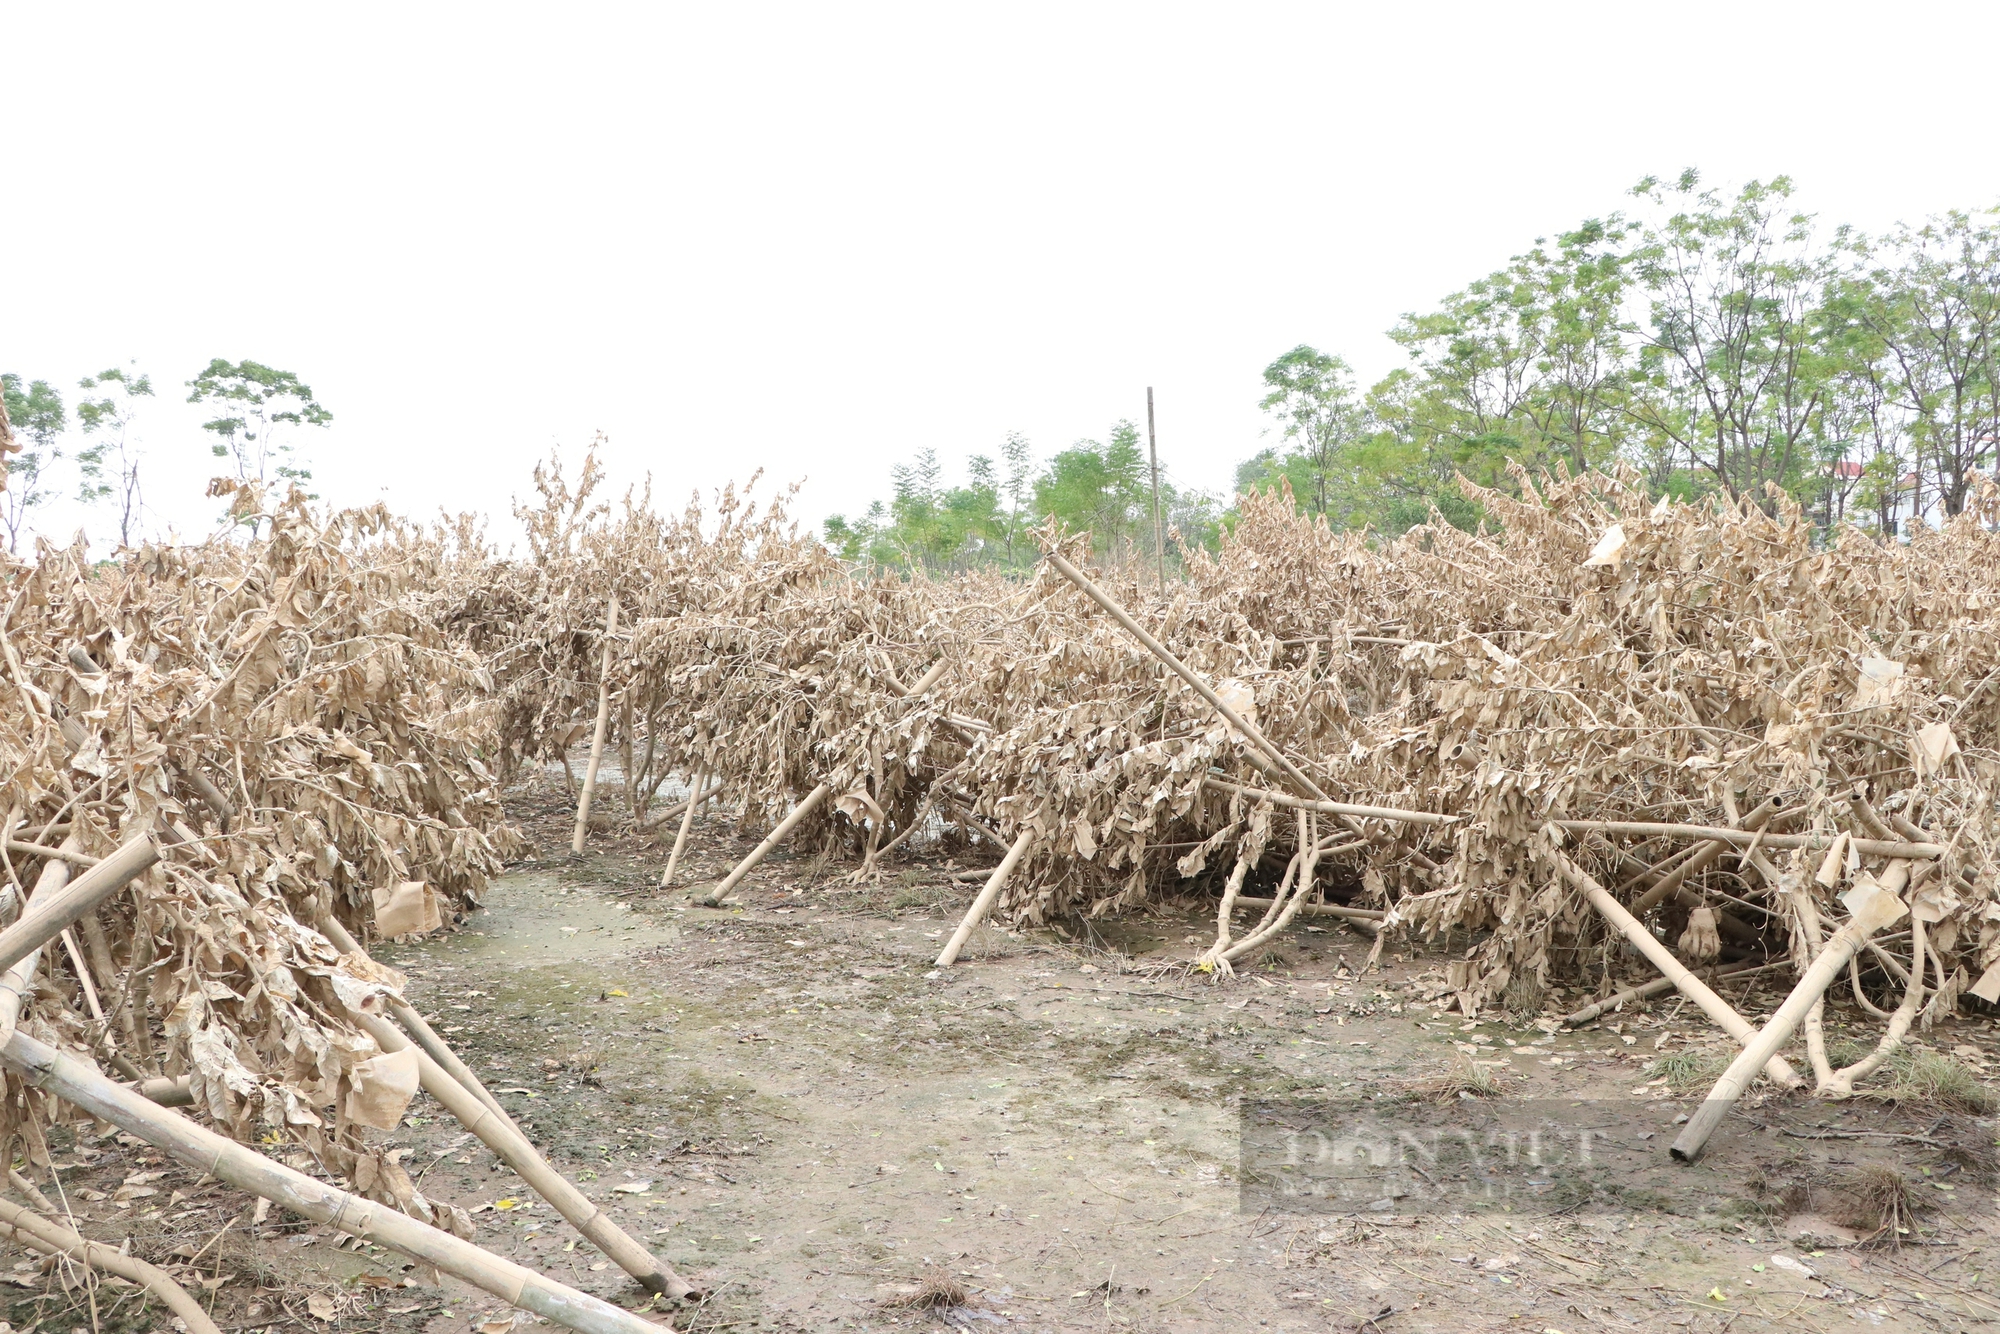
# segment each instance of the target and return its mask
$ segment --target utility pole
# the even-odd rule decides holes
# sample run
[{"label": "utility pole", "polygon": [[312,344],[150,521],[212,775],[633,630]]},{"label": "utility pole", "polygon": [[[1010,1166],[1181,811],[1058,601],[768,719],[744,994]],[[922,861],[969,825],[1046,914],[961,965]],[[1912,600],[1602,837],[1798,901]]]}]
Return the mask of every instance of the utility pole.
[{"label": "utility pole", "polygon": [[1154,518],[1156,553],[1160,594],[1165,595],[1166,571],[1164,553],[1164,535],[1154,417],[1153,389],[1149,385],[1147,392],[1148,435]]}]

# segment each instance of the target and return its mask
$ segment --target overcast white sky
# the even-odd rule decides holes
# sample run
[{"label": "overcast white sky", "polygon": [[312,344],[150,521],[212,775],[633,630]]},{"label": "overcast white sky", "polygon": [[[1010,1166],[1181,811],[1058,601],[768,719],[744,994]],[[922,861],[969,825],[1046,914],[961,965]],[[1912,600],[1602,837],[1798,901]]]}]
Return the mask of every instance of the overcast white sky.
[{"label": "overcast white sky", "polygon": [[[887,492],[889,464],[933,445],[950,466],[1019,429],[1045,454],[1144,410],[1144,387],[1157,387],[1162,460],[1182,482],[1220,490],[1260,440],[1259,371],[1299,341],[1344,353],[1369,377],[1397,360],[1382,330],[1550,232],[1621,207],[1634,179],[1697,165],[1717,185],[1787,171],[1821,219],[1873,228],[1942,209],[2000,203],[1990,66],[2000,5],[1751,4],[1721,5],[785,5],[7,6],[1,104],[9,191],[0,219],[0,368],[63,383],[133,358],[170,391],[146,421],[154,526],[206,531],[209,461],[181,384],[213,355],[297,370],[337,418],[310,441],[323,495],[420,514],[471,509],[504,517],[537,458],[605,431],[614,478],[651,476],[669,501],[753,472],[806,483],[800,510],[813,521]],[[73,528],[76,511],[51,509],[48,527]]]}]

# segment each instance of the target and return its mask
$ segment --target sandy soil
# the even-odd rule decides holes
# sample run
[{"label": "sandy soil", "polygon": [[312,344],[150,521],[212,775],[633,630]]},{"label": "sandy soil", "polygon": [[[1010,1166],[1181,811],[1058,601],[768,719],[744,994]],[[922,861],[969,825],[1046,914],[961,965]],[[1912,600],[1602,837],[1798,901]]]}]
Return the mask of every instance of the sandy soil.
[{"label": "sandy soil", "polygon": [[[711,1296],[671,1316],[680,1329],[857,1330],[936,1325],[1030,1331],[1304,1331],[1981,1329],[2000,1323],[2000,1263],[1990,1195],[1973,1188],[1919,1192],[1925,1213],[1899,1251],[1859,1247],[1822,1196],[1781,1189],[1781,1168],[1802,1179],[1881,1153],[1878,1139],[1798,1139],[1829,1123],[1824,1103],[1751,1103],[1697,1168],[1664,1167],[1674,1117],[1695,1105],[1650,1067],[1661,1055],[1719,1047],[1707,1025],[1673,1002],[1569,1034],[1530,1017],[1468,1024],[1444,1010],[1443,955],[1390,954],[1364,976],[1369,939],[1330,924],[1301,931],[1251,973],[1219,983],[1178,968],[1214,930],[1198,905],[1090,925],[1081,936],[984,928],[955,968],[931,965],[970,892],[943,862],[902,861],[863,887],[779,853],[747,881],[740,906],[708,911],[688,899],[751,847],[721,818],[701,824],[682,888],[658,889],[659,843],[601,835],[582,860],[566,857],[568,800],[559,783],[519,795],[516,810],[545,852],[508,875],[457,933],[376,952],[410,976],[410,993],[560,1169]],[[1238,1111],[1243,1096],[1361,1099],[1416,1122],[1472,1118],[1532,1099],[1621,1111],[1632,1168],[1584,1207],[1411,1214],[1395,1200],[1340,1217],[1244,1201]],[[237,1225],[208,1254],[233,1328],[505,1329],[497,1303],[464,1287],[417,1287],[397,1258],[276,1217]],[[474,1210],[482,1243],[601,1296],[642,1307],[643,1294],[422,1095],[393,1141],[427,1192]],[[201,1245],[241,1204],[111,1141],[86,1141],[61,1176],[89,1229],[157,1255]],[[23,1261],[15,1328],[92,1328],[75,1300]],[[1871,1105],[1881,1128],[1997,1139],[1993,1120]],[[1926,1037],[1971,1065],[1995,1059],[1993,1023],[1965,1018]],[[961,1287],[963,1300],[939,1310],[906,1306],[924,1281]],[[1889,1148],[1913,1179],[1943,1159],[1918,1144]],[[98,1327],[146,1329],[130,1302]]]}]

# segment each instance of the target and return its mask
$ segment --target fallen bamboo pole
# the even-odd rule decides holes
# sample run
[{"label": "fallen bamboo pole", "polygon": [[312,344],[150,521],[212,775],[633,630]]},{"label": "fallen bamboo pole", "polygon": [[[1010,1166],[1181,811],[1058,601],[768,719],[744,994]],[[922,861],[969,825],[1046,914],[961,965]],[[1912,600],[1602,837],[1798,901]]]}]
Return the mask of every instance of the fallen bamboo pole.
[{"label": "fallen bamboo pole", "polygon": [[942,657],[914,684],[905,688],[891,673],[885,677],[885,682],[893,692],[903,697],[917,697],[926,693],[948,670],[950,663],[949,657]]},{"label": "fallen bamboo pole", "polygon": [[772,850],[830,794],[830,786],[822,781],[807,797],[800,801],[776,828],[716,886],[702,896],[701,901],[706,906],[718,906]]},{"label": "fallen bamboo pole", "polygon": [[[1379,932],[1386,913],[1381,911],[1349,908],[1341,905],[1317,903],[1306,903],[1298,910],[1305,915],[1337,919],[1362,928],[1373,934]],[[1275,900],[1267,898],[1240,895],[1234,900],[1235,906],[1269,908]]]},{"label": "fallen bamboo pole", "polygon": [[[63,930],[160,860],[158,850],[150,835],[139,834],[73,880],[45,895],[37,894],[14,923],[0,933],[0,970],[8,969],[61,934]],[[65,863],[51,859],[45,869]]]},{"label": "fallen bamboo pole", "polygon": [[[420,1085],[564,1217],[574,1228],[646,1289],[675,1300],[697,1291],[626,1233],[590,1199],[550,1166],[505,1114],[497,1114],[427,1054],[418,1049]],[[407,1050],[412,1044],[387,1018],[362,1011],[350,1011],[384,1051]]]},{"label": "fallen bamboo pole", "polygon": [[691,796],[685,804],[686,809],[660,883],[661,888],[667,888],[672,885],[687,842],[695,815],[701,803],[700,798],[692,794],[699,793],[706,777],[707,765],[702,763],[697,769],[690,787]]},{"label": "fallen bamboo pole", "polygon": [[[1621,905],[1605,889],[1561,852],[1551,850],[1552,859],[1562,875],[1583,892],[1597,910],[1671,981],[1679,991],[1698,1006],[1731,1037],[1740,1043],[1749,1043],[1757,1031],[1725,1001],[1676,959],[1663,943]],[[1804,1082],[1783,1058],[1773,1053],[1758,1064],[1772,1081],[1788,1089]]]},{"label": "fallen bamboo pole", "polygon": [[1033,830],[1024,828],[1017,836],[1002,862],[993,871],[937,958],[935,966],[942,968],[954,963],[973,931],[989,912],[1009,877],[1033,842]]},{"label": "fallen bamboo pole", "polygon": [[269,1200],[302,1217],[383,1246],[460,1279],[511,1304],[583,1334],[659,1334],[659,1325],[504,1259],[438,1228],[310,1177],[153,1103],[93,1070],[87,1064],[16,1031],[0,1048],[0,1060],[32,1084],[169,1153],[196,1171]]},{"label": "fallen bamboo pole", "polygon": [[[1647,837],[1670,836],[1697,838],[1743,847],[1756,843],[1766,848],[1824,850],[1830,847],[1837,835],[1830,833],[1800,834],[1770,834],[1761,830],[1659,823],[1602,821],[1555,821],[1556,826],[1568,832],[1598,832]],[[1946,853],[1945,845],[1936,843],[1853,839],[1850,844],[1860,855],[1887,857],[1902,860],[1939,858]]]},{"label": "fallen bamboo pole", "polygon": [[572,841],[572,853],[579,855],[583,852],[588,826],[588,822],[607,733],[610,707],[610,679],[619,606],[614,595],[608,601],[607,621],[601,658],[599,698],[591,750],[579,803],[575,830]]},{"label": "fallen bamboo pole", "polygon": [[[1671,978],[1663,977],[1641,985],[1625,989],[1601,1000],[1589,1004],[1559,1020],[1560,1024],[1568,1026],[1580,1025],[1631,1002],[1650,998],[1676,989]],[[1789,962],[1763,963],[1753,958],[1726,965],[1709,973],[1709,980],[1770,971],[1790,966]]]},{"label": "fallen bamboo pole", "polygon": [[696,796],[692,796],[660,811],[645,823],[638,826],[638,832],[649,833],[667,821],[681,816],[688,810],[704,804],[720,792],[724,784],[719,778]]},{"label": "fallen bamboo pole", "polygon": [[1858,886],[1845,896],[1851,917],[1820,950],[1787,997],[1728,1068],[1670,1146],[1672,1158],[1692,1163],[1749,1083],[1756,1069],[1785,1043],[1847,965],[1848,960],[1877,931],[1902,917],[1908,910],[1898,896],[1909,877],[1909,861],[1895,861],[1878,884]]},{"label": "fallen bamboo pole", "polygon": [[1269,790],[1248,787],[1211,774],[1204,776],[1203,785],[1214,789],[1240,794],[1253,800],[1270,800],[1274,805],[1329,814],[1397,821],[1406,823],[1439,826],[1458,823],[1459,817],[1444,814],[1326,801],[1308,800]]},{"label": "fallen bamboo pole", "polygon": [[111,1246],[90,1239],[11,1202],[0,1199],[0,1234],[43,1253],[71,1257],[86,1265],[139,1285],[154,1296],[185,1325],[188,1334],[221,1334],[220,1329],[199,1303],[169,1275],[152,1265]]},{"label": "fallen bamboo pole", "polygon": [[191,1075],[175,1076],[157,1076],[136,1081],[127,1086],[148,1100],[162,1107],[175,1107],[192,1105],[194,1101]]}]

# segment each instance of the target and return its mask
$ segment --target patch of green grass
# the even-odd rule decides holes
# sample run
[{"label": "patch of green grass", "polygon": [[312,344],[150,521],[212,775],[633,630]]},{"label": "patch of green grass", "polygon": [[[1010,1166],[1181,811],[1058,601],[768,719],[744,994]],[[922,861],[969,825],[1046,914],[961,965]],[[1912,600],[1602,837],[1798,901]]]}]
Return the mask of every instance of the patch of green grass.
[{"label": "patch of green grass", "polygon": [[1704,1090],[1712,1086],[1729,1065],[1732,1056],[1726,1053],[1700,1049],[1686,1049],[1663,1055],[1652,1062],[1645,1070],[1649,1076],[1667,1078],[1669,1087],[1676,1092],[1688,1092]]},{"label": "patch of green grass", "polygon": [[[1970,1114],[1985,1114],[2000,1106],[2000,1096],[1971,1069],[1955,1059],[1924,1046],[1907,1041],[1892,1052],[1883,1066],[1860,1083],[1856,1094],[1891,1101],[1929,1105]],[[1829,1044],[1828,1059],[1837,1070],[1866,1058],[1874,1046],[1841,1039]]]},{"label": "patch of green grass", "polygon": [[1975,1072],[1957,1060],[1926,1048],[1905,1045],[1892,1054],[1886,1065],[1887,1081],[1876,1091],[1876,1095],[1901,1102],[1918,1102],[1972,1114],[1983,1114],[1993,1110],[2000,1101]]}]

